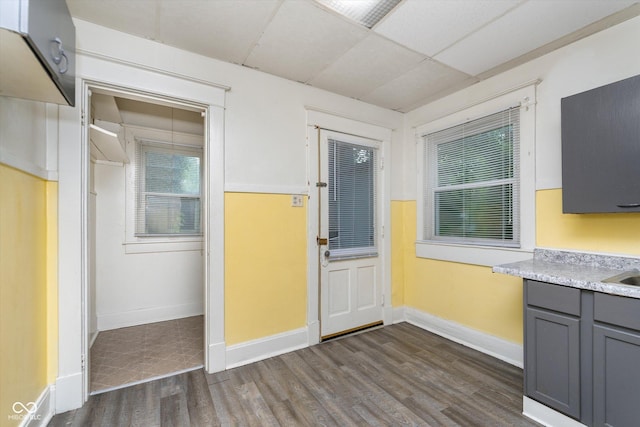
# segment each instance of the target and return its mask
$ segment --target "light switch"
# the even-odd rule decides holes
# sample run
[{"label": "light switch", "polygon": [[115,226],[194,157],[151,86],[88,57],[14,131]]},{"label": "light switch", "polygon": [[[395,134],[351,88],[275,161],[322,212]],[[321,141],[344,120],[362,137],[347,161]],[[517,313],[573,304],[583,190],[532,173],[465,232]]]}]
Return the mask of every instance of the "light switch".
[{"label": "light switch", "polygon": [[292,195],[291,204],[292,207],[303,207],[303,195]]}]

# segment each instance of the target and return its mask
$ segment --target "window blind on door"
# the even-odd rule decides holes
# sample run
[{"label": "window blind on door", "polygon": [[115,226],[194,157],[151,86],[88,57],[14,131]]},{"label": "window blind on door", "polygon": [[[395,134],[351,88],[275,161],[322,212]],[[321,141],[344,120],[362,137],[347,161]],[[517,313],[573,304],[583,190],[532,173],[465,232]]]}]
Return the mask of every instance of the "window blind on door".
[{"label": "window blind on door", "polygon": [[329,246],[331,257],[370,256],[377,255],[376,214],[376,174],[377,152],[375,148],[338,141],[333,139],[328,139],[328,157],[329,177],[328,181],[329,237]]}]

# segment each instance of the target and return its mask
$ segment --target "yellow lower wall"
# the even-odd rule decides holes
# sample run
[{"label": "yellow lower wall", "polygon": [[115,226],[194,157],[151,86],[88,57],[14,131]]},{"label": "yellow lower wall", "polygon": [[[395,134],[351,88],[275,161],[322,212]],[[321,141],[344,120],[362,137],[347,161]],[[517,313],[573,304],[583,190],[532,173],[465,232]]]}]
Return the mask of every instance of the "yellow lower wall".
[{"label": "yellow lower wall", "polygon": [[[490,267],[479,266],[418,258],[415,253],[416,229],[416,201],[392,201],[393,224],[398,223],[397,215],[402,215],[404,238],[404,305],[427,313],[512,342],[522,343],[523,326],[522,317],[522,288],[520,279],[492,273]],[[392,269],[402,268],[394,263]],[[395,225],[394,231],[400,226]]]},{"label": "yellow lower wall", "polygon": [[[47,183],[43,180],[4,165],[0,165],[0,375],[0,425],[17,425],[20,421],[9,417],[14,414],[11,406],[17,401],[25,403],[36,400],[48,384],[51,375],[48,371],[47,348],[48,337],[47,310],[47,202]],[[52,186],[51,191],[56,192],[58,187]]]},{"label": "yellow lower wall", "polygon": [[[397,242],[398,237],[394,235],[392,243],[392,259],[394,295],[394,306],[404,305],[516,343],[522,343],[522,281],[518,278],[492,273],[490,267],[479,266],[417,258],[415,254],[416,226],[416,201],[392,201],[392,233],[402,233],[402,243]],[[536,247],[542,247],[602,253],[640,255],[640,214],[562,214],[562,189],[536,191]]]},{"label": "yellow lower wall", "polygon": [[633,255],[640,255],[640,213],[590,214],[562,214],[562,189],[557,189],[537,191],[536,196],[536,204],[537,232],[536,244],[540,247],[578,250],[594,252]]},{"label": "yellow lower wall", "polygon": [[306,326],[307,300],[307,263],[306,208],[291,207],[291,195],[240,193],[225,193],[225,338],[227,346],[301,328]]}]

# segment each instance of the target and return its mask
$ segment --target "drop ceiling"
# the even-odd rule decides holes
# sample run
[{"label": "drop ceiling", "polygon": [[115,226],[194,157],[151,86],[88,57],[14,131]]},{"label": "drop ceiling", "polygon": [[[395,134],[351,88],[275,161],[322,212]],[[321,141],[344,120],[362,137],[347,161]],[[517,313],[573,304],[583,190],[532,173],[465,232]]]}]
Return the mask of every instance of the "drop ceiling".
[{"label": "drop ceiling", "polygon": [[367,29],[313,0],[67,0],[72,15],[80,19],[217,59],[255,69],[394,110],[405,112],[506,70],[586,36],[640,14],[640,2],[621,0],[403,0],[372,29]]}]

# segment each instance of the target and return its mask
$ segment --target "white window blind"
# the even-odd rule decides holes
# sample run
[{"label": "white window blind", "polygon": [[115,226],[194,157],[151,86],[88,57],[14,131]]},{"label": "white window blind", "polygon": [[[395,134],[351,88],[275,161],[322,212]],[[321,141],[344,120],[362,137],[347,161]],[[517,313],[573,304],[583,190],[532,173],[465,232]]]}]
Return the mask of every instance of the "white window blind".
[{"label": "white window blind", "polygon": [[424,176],[424,211],[427,216],[424,222],[424,235],[427,239],[454,243],[518,247],[520,242],[519,205],[520,196],[519,173],[519,108],[515,107],[478,119],[426,135],[424,139],[425,149],[424,167],[426,172]]},{"label": "white window blind", "polygon": [[137,198],[136,211],[136,236],[168,236],[201,234],[201,165],[202,149],[196,147],[149,141],[138,141],[136,148],[136,194]]},{"label": "white window blind", "polygon": [[377,255],[376,216],[376,175],[377,150],[373,148],[329,139],[328,144],[328,157],[329,177],[328,181],[329,235],[329,248],[331,252],[331,258],[366,256],[372,256]]}]

